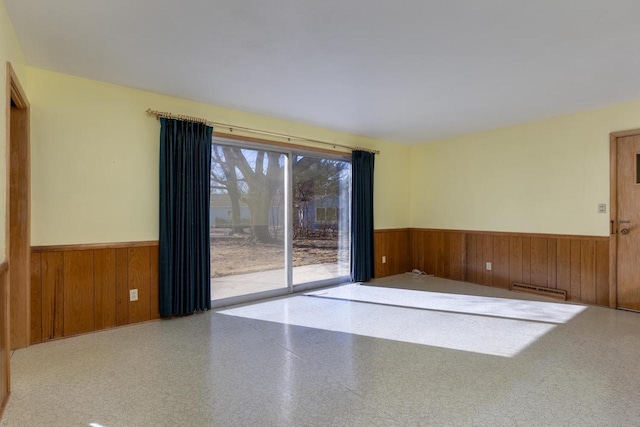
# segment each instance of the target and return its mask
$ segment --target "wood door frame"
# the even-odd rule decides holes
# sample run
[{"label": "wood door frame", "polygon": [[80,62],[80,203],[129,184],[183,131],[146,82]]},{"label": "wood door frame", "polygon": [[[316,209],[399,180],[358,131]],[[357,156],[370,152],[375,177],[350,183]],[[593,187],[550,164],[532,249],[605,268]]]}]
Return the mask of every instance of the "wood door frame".
[{"label": "wood door frame", "polygon": [[610,308],[617,308],[617,246],[618,242],[617,211],[617,142],[618,138],[630,136],[640,135],[640,129],[635,129],[631,130],[615,132],[610,133],[610,228],[609,251],[609,274]]},{"label": "wood door frame", "polygon": [[[30,231],[31,227],[30,204],[30,104],[15,72],[10,62],[6,62],[6,173],[5,244],[6,258],[9,264],[10,338],[10,349],[27,347],[30,342]],[[16,210],[22,214],[19,221],[12,212]],[[19,116],[15,116],[19,110]]]}]

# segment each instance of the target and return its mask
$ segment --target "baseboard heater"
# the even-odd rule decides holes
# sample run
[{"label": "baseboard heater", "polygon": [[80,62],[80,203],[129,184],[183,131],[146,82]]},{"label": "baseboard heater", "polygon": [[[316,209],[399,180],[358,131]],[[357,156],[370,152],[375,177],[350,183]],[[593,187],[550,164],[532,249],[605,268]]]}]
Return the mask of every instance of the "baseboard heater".
[{"label": "baseboard heater", "polygon": [[566,291],[564,290],[525,284],[513,283],[510,289],[514,291],[524,292],[534,294],[541,295],[563,300],[566,300]]}]

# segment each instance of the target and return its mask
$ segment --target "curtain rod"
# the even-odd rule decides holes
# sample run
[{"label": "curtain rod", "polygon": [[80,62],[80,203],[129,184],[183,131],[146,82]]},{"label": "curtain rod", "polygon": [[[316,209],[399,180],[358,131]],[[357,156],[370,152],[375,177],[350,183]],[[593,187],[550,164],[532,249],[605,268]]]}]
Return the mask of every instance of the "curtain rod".
[{"label": "curtain rod", "polygon": [[361,147],[354,147],[318,140],[266,131],[256,129],[233,125],[215,122],[202,118],[184,115],[178,115],[167,112],[156,111],[149,108],[146,113],[157,118],[167,118],[201,123],[216,127],[228,128],[230,132],[236,130],[286,139],[289,141],[293,140],[302,141],[318,144],[328,145],[334,148],[339,147],[353,151],[354,150],[360,150],[376,154],[380,154],[380,151]]}]

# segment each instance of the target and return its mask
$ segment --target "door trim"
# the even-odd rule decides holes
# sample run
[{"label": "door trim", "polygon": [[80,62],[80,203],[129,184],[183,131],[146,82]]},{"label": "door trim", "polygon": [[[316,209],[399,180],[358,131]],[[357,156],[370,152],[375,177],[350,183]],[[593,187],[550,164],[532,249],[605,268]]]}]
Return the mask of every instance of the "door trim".
[{"label": "door trim", "polygon": [[[30,104],[14,70],[10,62],[6,62],[6,116],[7,126],[5,155],[6,161],[5,247],[6,257],[9,264],[10,320],[10,349],[27,347],[30,342],[30,177]],[[15,118],[16,110],[20,113],[17,128],[11,128]],[[19,212],[20,218],[15,218],[15,212]]]},{"label": "door trim", "polygon": [[610,133],[610,228],[609,251],[609,283],[610,297],[609,299],[611,308],[617,308],[617,245],[618,241],[617,224],[617,142],[618,138],[630,136],[640,135],[640,128],[631,130],[615,132]]}]

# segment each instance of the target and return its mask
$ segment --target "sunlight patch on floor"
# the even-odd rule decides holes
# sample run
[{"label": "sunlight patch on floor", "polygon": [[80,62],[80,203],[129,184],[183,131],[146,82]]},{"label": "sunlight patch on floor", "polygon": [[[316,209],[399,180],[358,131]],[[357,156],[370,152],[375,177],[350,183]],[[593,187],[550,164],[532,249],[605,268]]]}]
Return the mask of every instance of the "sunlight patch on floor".
[{"label": "sunlight patch on floor", "polygon": [[480,315],[552,323],[565,323],[586,308],[585,306],[549,302],[500,298],[481,296],[410,290],[391,288],[366,286],[355,284],[351,284],[340,287],[310,292],[305,295],[362,302],[450,312],[456,313]]},{"label": "sunlight patch on floor", "polygon": [[366,286],[351,284],[335,288],[317,291],[293,297],[268,301],[220,311],[221,314],[384,339],[505,357],[513,357],[560,324],[567,322],[586,308],[582,306],[538,301],[528,301]]}]

